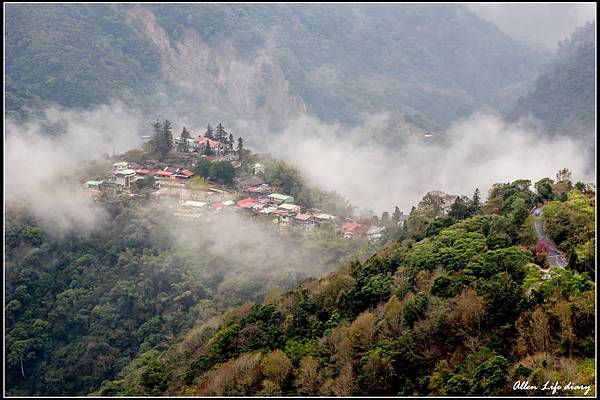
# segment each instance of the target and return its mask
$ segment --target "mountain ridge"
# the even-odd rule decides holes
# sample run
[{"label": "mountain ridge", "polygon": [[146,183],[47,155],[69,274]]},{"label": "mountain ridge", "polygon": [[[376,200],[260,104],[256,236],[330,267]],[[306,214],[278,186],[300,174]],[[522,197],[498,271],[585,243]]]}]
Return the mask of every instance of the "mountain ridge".
[{"label": "mountain ridge", "polygon": [[508,114],[509,120],[516,120],[520,118],[532,117],[542,122],[544,132],[555,135],[566,135],[593,142],[595,131],[595,23],[589,23],[577,29],[569,38],[559,44],[558,54],[546,65],[533,83],[526,94],[519,97],[515,106]]},{"label": "mountain ridge", "polygon": [[[76,9],[70,7],[13,5],[7,7],[7,28],[20,34],[7,36],[8,53],[7,78],[15,84],[8,87],[8,111],[17,112],[37,97],[43,101],[53,101],[70,106],[86,107],[113,96],[125,97],[130,102],[151,109],[170,107],[174,112],[209,120],[218,108],[232,119],[259,120],[258,125],[278,129],[291,117],[305,111],[325,121],[340,121],[350,125],[360,114],[384,111],[419,116],[430,130],[438,130],[490,100],[490,96],[502,87],[533,78],[537,69],[549,56],[514,40],[464,7],[449,4],[440,9],[428,6],[314,5],[299,8],[293,5],[209,5],[86,5]],[[127,49],[133,55],[129,60],[124,52],[99,56],[106,61],[97,63],[87,58],[92,46]],[[32,69],[26,66],[26,60],[37,55],[53,59],[54,70],[41,64]],[[69,50],[80,38],[56,35],[55,31],[72,32],[76,25],[88,42]],[[43,35],[56,54],[45,55],[44,50],[34,48]],[[146,28],[153,24],[163,30],[159,42],[154,41]],[[122,72],[131,70],[131,78],[122,79],[105,62],[114,64]],[[182,58],[186,42],[194,52]],[[192,90],[182,88],[180,84],[184,77]],[[89,20],[92,14],[98,14],[97,20]],[[124,34],[130,39],[123,47]],[[39,85],[50,80],[50,86]],[[239,66],[228,70],[228,65]]]}]

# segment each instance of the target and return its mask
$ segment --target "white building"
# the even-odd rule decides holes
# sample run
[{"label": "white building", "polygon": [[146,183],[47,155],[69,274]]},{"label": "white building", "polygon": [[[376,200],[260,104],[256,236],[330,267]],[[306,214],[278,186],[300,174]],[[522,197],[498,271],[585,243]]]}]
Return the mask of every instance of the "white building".
[{"label": "white building", "polygon": [[280,205],[279,206],[278,208],[291,212],[295,213],[299,213],[301,209],[301,207],[297,205],[285,203]]},{"label": "white building", "polygon": [[86,181],[84,184],[85,187],[90,189],[94,189],[99,190],[103,183],[103,181],[97,181],[89,180],[91,181]]},{"label": "white building", "polygon": [[184,201],[181,206],[187,208],[195,210],[197,210],[201,209],[207,205],[207,203],[206,202],[187,200],[189,201]]},{"label": "white building", "polygon": [[132,169],[122,169],[115,172],[115,183],[125,188],[129,188],[131,184],[135,179],[136,173],[136,171]]},{"label": "white building", "polygon": [[367,230],[366,234],[369,240],[375,240],[380,238],[383,236],[383,232],[385,229],[385,227],[381,227],[373,226]]}]

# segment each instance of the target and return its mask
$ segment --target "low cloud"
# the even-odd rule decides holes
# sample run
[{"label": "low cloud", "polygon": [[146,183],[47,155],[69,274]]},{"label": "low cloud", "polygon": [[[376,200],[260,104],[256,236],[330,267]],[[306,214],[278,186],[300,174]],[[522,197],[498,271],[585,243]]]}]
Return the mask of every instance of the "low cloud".
[{"label": "low cloud", "polygon": [[534,181],[546,176],[553,177],[558,169],[566,167],[572,170],[574,179],[589,179],[589,158],[581,145],[566,137],[549,137],[518,124],[510,124],[495,115],[478,113],[465,120],[458,122],[442,135],[428,138],[423,135],[403,138],[404,145],[399,148],[390,148],[370,138],[382,135],[381,130],[386,129],[387,113],[367,118],[361,127],[349,129],[337,124],[324,124],[311,117],[303,117],[294,122],[270,143],[269,150],[299,166],[313,182],[325,189],[335,190],[346,196],[358,207],[375,211],[391,210],[397,205],[406,212],[421,199],[427,191],[442,190],[452,194],[471,195],[477,187],[485,195],[493,183],[513,181],[522,178]]},{"label": "low cloud", "polygon": [[[347,197],[361,210],[371,210],[377,213],[399,206],[406,213],[430,190],[442,190],[452,194],[471,195],[477,187],[485,195],[492,184],[523,178],[535,181],[546,176],[553,177],[558,169],[566,167],[573,171],[573,178],[577,180],[593,180],[593,164],[584,146],[566,137],[548,137],[527,125],[507,123],[495,115],[479,113],[455,124],[446,133],[431,137],[406,129],[390,129],[391,114],[382,113],[364,117],[361,126],[349,128],[337,123],[327,124],[308,116],[294,119],[282,132],[257,135],[246,143],[249,148],[268,151],[300,167],[310,181],[325,190],[334,190]],[[51,230],[62,231],[75,227],[93,227],[102,221],[103,212],[86,194],[76,173],[87,162],[113,150],[120,153],[140,145],[140,134],[147,132],[151,121],[145,121],[140,114],[117,102],[88,111],[74,111],[56,107],[45,110],[45,120],[19,124],[9,120],[6,124],[5,189],[7,203],[25,206]],[[46,126],[61,126],[64,133],[60,135],[48,135]],[[251,122],[237,120],[238,125],[255,126]],[[385,140],[395,134],[400,139]],[[173,134],[178,135],[178,120]]]},{"label": "low cloud", "polygon": [[288,288],[293,286],[303,279],[312,276],[318,276],[331,271],[339,265],[355,256],[361,258],[372,252],[372,248],[361,247],[341,238],[324,240],[319,236],[325,234],[316,230],[307,234],[295,229],[279,229],[271,223],[270,218],[265,217],[252,220],[243,212],[237,213],[223,213],[213,220],[176,220],[168,230],[173,237],[180,254],[190,253],[196,255],[194,259],[199,263],[206,263],[209,267],[197,267],[205,272],[201,279],[208,281],[219,280],[215,295],[231,305],[244,299],[258,300],[270,287]]},{"label": "low cloud", "polygon": [[[52,107],[45,110],[43,119],[22,124],[9,120],[5,122],[5,198],[8,205],[27,208],[43,225],[47,230],[56,233],[75,228],[91,228],[102,222],[103,212],[84,191],[77,173],[86,162],[98,158],[104,153],[121,152],[140,145],[140,133],[143,126],[140,118],[136,113],[117,102],[91,110],[81,111]],[[51,126],[60,131],[53,135],[48,133]]]}]

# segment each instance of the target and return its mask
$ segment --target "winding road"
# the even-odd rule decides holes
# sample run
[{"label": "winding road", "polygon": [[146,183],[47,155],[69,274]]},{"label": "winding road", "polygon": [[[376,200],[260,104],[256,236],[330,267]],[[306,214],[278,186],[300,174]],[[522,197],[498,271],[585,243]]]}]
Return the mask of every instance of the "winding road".
[{"label": "winding road", "polygon": [[565,268],[568,263],[566,258],[564,254],[556,245],[548,235],[546,234],[544,221],[538,216],[542,215],[542,208],[536,208],[533,213],[534,219],[534,228],[537,238],[542,241],[547,245],[548,249],[546,256],[551,267]]}]

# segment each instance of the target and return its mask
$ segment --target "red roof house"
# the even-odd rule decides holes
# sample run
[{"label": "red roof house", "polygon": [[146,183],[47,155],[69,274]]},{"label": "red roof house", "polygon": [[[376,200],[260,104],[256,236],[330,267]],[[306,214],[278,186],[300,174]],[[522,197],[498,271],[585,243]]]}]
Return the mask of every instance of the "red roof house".
[{"label": "red roof house", "polygon": [[180,173],[186,176],[190,177],[194,175],[194,172],[190,171],[186,169],[185,169],[180,172]]},{"label": "red roof house", "polygon": [[345,223],[342,225],[342,229],[345,231],[352,231],[360,227],[364,227],[365,225],[357,223],[351,222],[347,222],[349,223]]},{"label": "red roof house", "polygon": [[193,140],[193,141],[199,144],[206,144],[208,141],[209,146],[212,148],[216,148],[220,146],[222,144],[218,141],[217,141],[204,137],[198,137],[194,139]]},{"label": "red roof house", "polygon": [[366,230],[367,226],[363,224],[352,222],[347,222],[342,225],[342,229],[343,229],[345,235],[348,234],[352,236],[360,236],[364,235]]},{"label": "red roof house", "polygon": [[237,204],[239,208],[255,208],[262,207],[262,204],[255,201],[255,199],[249,197],[238,201]]},{"label": "red roof house", "polygon": [[299,213],[295,216],[295,219],[302,221],[309,221],[312,217],[313,216],[309,214],[305,214]]},{"label": "red roof house", "polygon": [[169,177],[173,176],[174,174],[173,172],[165,171],[152,171],[151,174],[158,176]]}]

